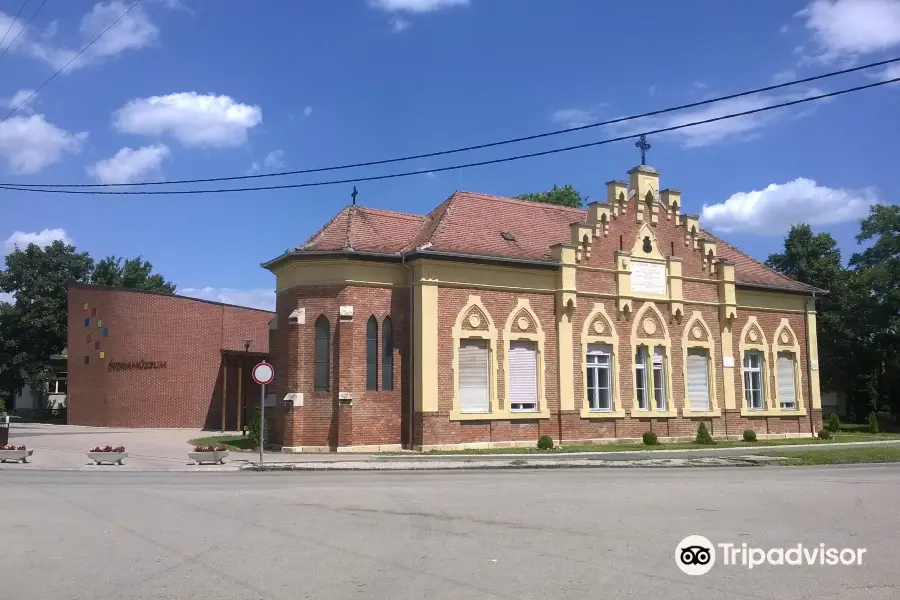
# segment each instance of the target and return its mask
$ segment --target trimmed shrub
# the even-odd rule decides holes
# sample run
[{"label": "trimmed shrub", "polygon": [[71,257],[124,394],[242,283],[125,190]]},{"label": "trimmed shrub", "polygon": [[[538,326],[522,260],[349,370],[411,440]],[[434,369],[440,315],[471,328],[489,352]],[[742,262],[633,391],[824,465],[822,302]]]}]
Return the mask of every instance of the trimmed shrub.
[{"label": "trimmed shrub", "polygon": [[[260,441],[260,431],[261,417],[259,409],[252,411],[247,423],[247,437],[254,448],[258,448]],[[268,433],[267,428],[264,428],[265,437],[268,438]]]},{"label": "trimmed shrub", "polygon": [[868,421],[869,426],[868,428],[870,433],[876,434],[880,431],[878,419],[876,414],[877,413],[873,412],[869,414]]},{"label": "trimmed shrub", "polygon": [[840,421],[839,417],[836,413],[832,413],[827,421],[823,426],[823,428],[833,433],[837,433],[840,429]]},{"label": "trimmed shrub", "polygon": [[537,444],[537,448],[540,450],[552,450],[554,446],[554,443],[552,439],[549,435],[543,435],[538,438]]},{"label": "trimmed shrub", "polygon": [[743,440],[746,442],[757,442],[757,435],[755,431],[756,430],[748,429],[743,431]]},{"label": "trimmed shrub", "polygon": [[657,434],[651,431],[647,431],[642,435],[644,445],[658,445],[658,438]]},{"label": "trimmed shrub", "polygon": [[818,438],[824,440],[829,440],[833,438],[833,436],[832,432],[826,429],[823,429],[818,431]]},{"label": "trimmed shrub", "polygon": [[715,443],[715,442],[710,435],[706,427],[705,423],[701,422],[698,428],[695,443],[707,445],[711,445]]}]

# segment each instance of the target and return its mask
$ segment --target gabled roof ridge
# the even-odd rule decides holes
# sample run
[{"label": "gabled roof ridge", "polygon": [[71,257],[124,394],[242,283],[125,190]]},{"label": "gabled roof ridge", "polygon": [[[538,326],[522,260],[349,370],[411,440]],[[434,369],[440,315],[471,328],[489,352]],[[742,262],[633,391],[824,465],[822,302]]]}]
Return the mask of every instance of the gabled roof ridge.
[{"label": "gabled roof ridge", "polygon": [[569,207],[553,204],[515,198],[462,190],[458,190],[452,195],[463,194],[471,196],[499,201],[507,203],[533,207],[537,207],[548,210],[566,211],[576,213],[586,213],[586,209],[582,208]]},{"label": "gabled roof ridge", "polygon": [[356,205],[357,208],[362,212],[374,212],[385,216],[417,220],[421,220],[425,218],[425,215],[414,213],[403,212],[371,207]]},{"label": "gabled roof ridge", "polygon": [[429,212],[424,218],[425,220],[420,231],[407,246],[403,248],[403,251],[409,251],[431,241],[438,234],[445,217],[448,213],[451,204],[458,192],[455,192]]},{"label": "gabled roof ridge", "polygon": [[340,217],[350,208],[345,206],[339,211],[329,220],[315,232],[304,242],[295,248],[297,250],[303,249],[305,247],[312,244]]},{"label": "gabled roof ridge", "polygon": [[357,207],[355,204],[348,207],[347,208],[348,213],[343,248],[352,250],[354,247],[351,238],[353,219],[357,211]]}]

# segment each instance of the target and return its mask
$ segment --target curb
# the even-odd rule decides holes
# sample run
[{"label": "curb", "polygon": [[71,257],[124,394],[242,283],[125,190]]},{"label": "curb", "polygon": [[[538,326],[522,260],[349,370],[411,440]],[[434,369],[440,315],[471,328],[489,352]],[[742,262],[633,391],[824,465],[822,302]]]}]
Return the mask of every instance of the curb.
[{"label": "curb", "polygon": [[470,460],[466,462],[450,461],[442,463],[430,462],[425,463],[410,461],[405,464],[369,462],[302,462],[251,464],[242,465],[239,470],[256,472],[277,471],[385,471],[389,472],[412,471],[489,470],[512,469],[612,468],[686,468],[709,467],[752,467],[781,462],[786,459],[774,457],[746,456],[727,457],[727,458],[714,457],[679,459],[649,459],[608,461],[592,459],[560,460],[542,460],[512,459],[507,462]]}]

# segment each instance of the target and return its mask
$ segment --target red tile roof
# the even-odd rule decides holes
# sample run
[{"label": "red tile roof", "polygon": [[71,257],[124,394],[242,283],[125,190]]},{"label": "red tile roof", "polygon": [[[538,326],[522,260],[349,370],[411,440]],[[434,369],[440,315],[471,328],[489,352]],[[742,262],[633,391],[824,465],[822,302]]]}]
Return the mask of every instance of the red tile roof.
[{"label": "red tile roof", "polygon": [[[471,255],[485,257],[551,262],[551,245],[569,242],[570,223],[585,220],[586,210],[469,192],[457,191],[426,216],[355,206],[346,207],[299,247],[295,252],[348,251],[387,254],[398,254],[426,246],[428,251]],[[701,235],[716,241],[718,257],[734,263],[736,283],[797,291],[808,291],[813,289],[778,273],[704,230]],[[503,232],[512,233],[513,240],[504,240]]]}]

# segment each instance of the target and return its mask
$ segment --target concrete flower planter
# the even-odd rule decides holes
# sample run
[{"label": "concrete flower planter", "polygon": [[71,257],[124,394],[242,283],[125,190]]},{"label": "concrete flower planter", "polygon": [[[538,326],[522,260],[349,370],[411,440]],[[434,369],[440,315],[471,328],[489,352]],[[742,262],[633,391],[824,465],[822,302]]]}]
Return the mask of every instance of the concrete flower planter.
[{"label": "concrete flower planter", "polygon": [[106,463],[122,465],[123,458],[127,458],[128,454],[127,452],[87,452],[88,457],[98,465]]},{"label": "concrete flower planter", "polygon": [[31,457],[34,451],[35,450],[0,450],[0,463],[13,462],[18,462],[27,463],[27,458]]},{"label": "concrete flower planter", "polygon": [[205,463],[224,464],[225,460],[229,454],[228,449],[223,451],[199,451],[201,452],[193,451],[188,453],[190,459],[194,460],[197,465]]}]

